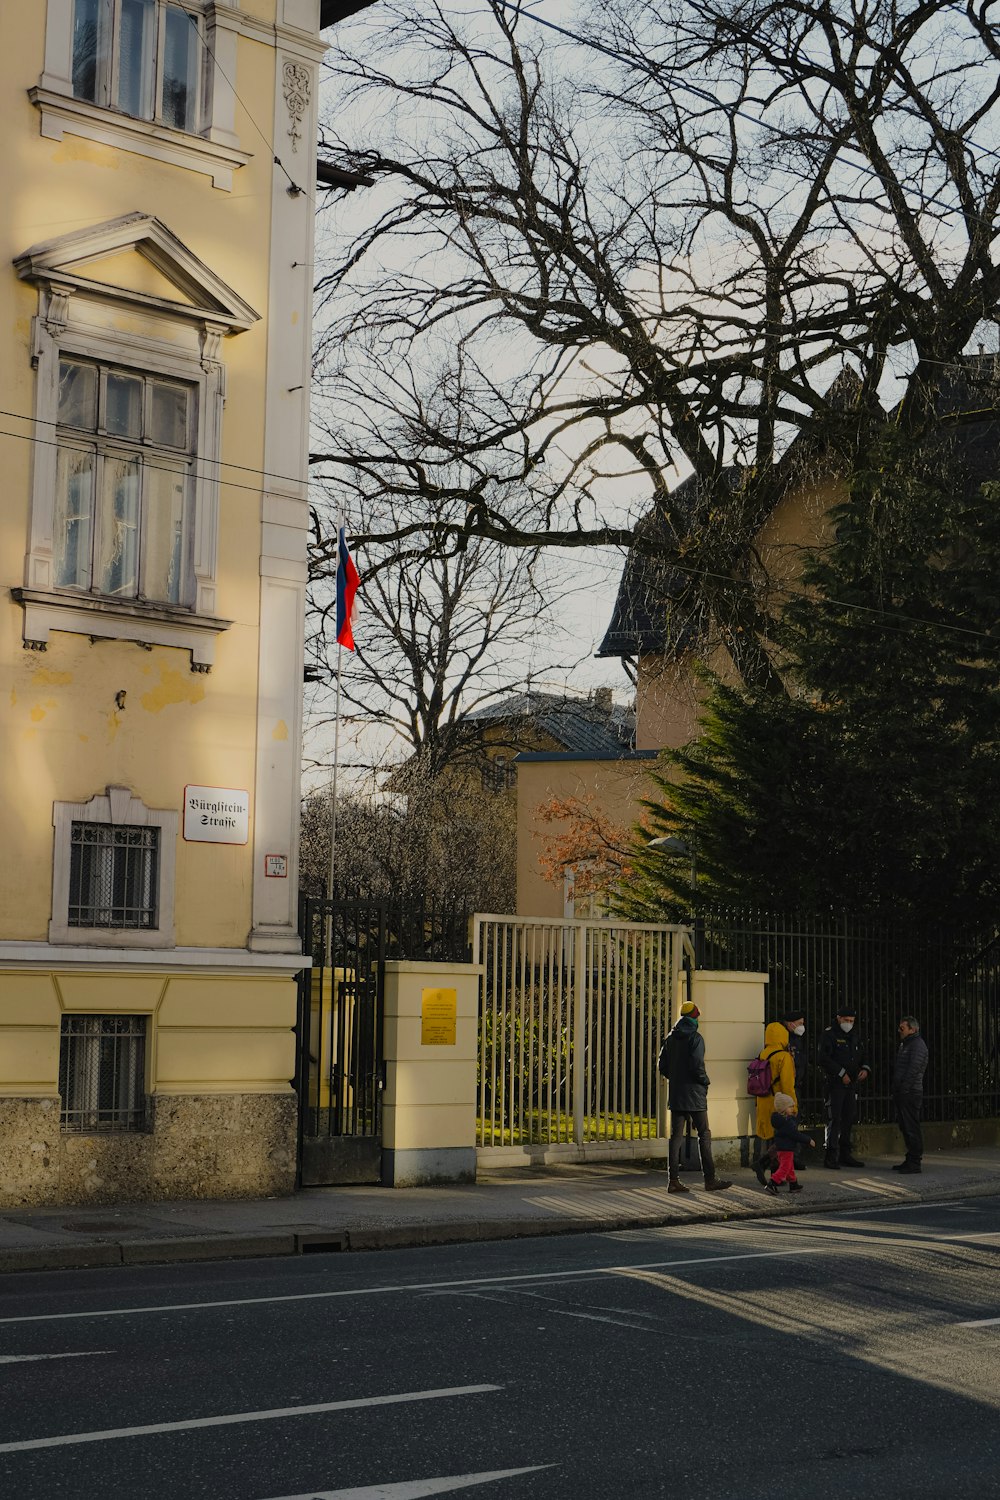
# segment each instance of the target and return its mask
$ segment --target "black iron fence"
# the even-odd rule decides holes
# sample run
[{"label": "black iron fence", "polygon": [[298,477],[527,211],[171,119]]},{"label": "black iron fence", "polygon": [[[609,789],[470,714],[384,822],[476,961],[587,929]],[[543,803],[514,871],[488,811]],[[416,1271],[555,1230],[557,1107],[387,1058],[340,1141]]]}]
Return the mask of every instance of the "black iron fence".
[{"label": "black iron fence", "polygon": [[874,1073],[859,1094],[862,1121],[870,1124],[892,1121],[891,1076],[900,1017],[917,1016],[931,1055],[925,1083],[924,1119],[942,1122],[1000,1117],[1000,933],[957,933],[954,929],[904,928],[844,917],[804,917],[720,910],[700,912],[694,928],[698,968],[766,972],[766,1019],[775,1021],[794,1014],[804,1015],[807,1065],[801,1100],[803,1114],[815,1119],[822,1112],[822,1077],[815,1060],[821,1034],[844,1004],[857,1008],[857,1029],[868,1045]]},{"label": "black iron fence", "polygon": [[378,1137],[380,1130],[382,1075],[382,1007],[385,961],[390,960],[466,961],[469,957],[470,917],[464,908],[406,894],[390,901],[354,894],[346,898],[302,898],[299,929],[313,966],[301,976],[298,1027],[299,1050],[297,1076],[303,1137]]},{"label": "black iron fence", "polygon": [[[465,902],[457,902],[420,892],[399,891],[389,896],[348,890],[335,890],[332,899],[333,906],[367,911],[384,926],[385,960],[432,960],[444,962],[466,962],[470,958],[472,908]],[[320,912],[331,898],[303,896],[300,904],[301,918],[300,930],[305,934],[307,929],[306,911]],[[323,948],[314,935],[305,945],[316,963],[323,961]]]}]

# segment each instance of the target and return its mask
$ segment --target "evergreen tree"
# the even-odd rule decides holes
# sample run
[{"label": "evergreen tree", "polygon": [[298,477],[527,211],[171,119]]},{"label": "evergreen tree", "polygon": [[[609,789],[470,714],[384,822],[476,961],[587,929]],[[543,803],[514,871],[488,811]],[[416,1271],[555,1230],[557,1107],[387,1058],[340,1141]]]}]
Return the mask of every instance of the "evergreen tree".
[{"label": "evergreen tree", "polygon": [[832,514],[835,540],[806,566],[803,591],[789,599],[778,631],[788,695],[737,688],[710,678],[698,739],[683,751],[668,752],[657,783],[663,800],[650,801],[625,905],[632,916],[657,912],[678,916],[691,908],[690,858],[649,847],[650,839],[673,834],[694,853],[698,902],[808,912],[829,910],[919,921],[994,921],[1000,908],[1000,484],[981,485],[963,470],[963,445],[939,436],[915,449],[897,437],[880,444],[877,464],[855,475],[846,499]]}]

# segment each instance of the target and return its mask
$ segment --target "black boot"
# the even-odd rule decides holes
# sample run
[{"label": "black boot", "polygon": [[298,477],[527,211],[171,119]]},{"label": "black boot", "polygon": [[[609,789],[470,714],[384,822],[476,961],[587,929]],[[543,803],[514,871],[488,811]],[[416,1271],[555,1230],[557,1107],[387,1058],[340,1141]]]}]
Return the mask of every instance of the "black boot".
[{"label": "black boot", "polygon": [[826,1151],[823,1164],[826,1169],[839,1169],[840,1164],[837,1152]]}]

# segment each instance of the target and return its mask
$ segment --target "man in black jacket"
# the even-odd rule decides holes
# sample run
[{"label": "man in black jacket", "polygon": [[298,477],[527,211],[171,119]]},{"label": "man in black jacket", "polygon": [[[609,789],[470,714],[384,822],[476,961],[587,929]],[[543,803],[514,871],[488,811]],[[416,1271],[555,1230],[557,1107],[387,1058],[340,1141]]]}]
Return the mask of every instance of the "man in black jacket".
[{"label": "man in black jacket", "polygon": [[906,1016],[899,1024],[900,1045],[893,1063],[892,1090],[899,1127],[904,1139],[906,1154],[904,1162],[895,1166],[893,1170],[906,1174],[921,1173],[923,1151],[920,1118],[923,1095],[923,1080],[928,1061],[928,1048],[919,1033],[919,1022],[913,1016]]},{"label": "man in black jacket", "polygon": [[680,1154],[685,1122],[689,1117],[698,1133],[700,1155],[706,1191],[722,1191],[732,1186],[731,1182],[719,1179],[715,1173],[707,1108],[707,1092],[710,1082],[705,1069],[705,1045],[698,1028],[700,1010],[691,1001],[681,1005],[681,1016],[665,1040],[660,1056],[660,1071],[669,1081],[668,1106],[671,1112],[671,1127],[669,1143],[669,1193],[685,1193],[690,1190],[679,1179]]},{"label": "man in black jacket", "polygon": [[824,1162],[827,1168],[836,1169],[841,1166],[864,1167],[864,1162],[852,1155],[851,1132],[857,1117],[857,1087],[866,1081],[871,1071],[865,1044],[855,1032],[856,1010],[846,1005],[837,1013],[834,1024],[823,1033],[817,1058],[826,1080],[828,1118]]}]

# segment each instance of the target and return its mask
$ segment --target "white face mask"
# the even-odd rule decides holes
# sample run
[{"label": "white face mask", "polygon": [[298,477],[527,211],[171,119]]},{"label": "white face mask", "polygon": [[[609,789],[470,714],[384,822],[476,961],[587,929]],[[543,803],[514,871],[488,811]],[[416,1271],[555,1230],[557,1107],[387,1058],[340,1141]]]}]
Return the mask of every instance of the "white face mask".
[{"label": "white face mask", "polygon": [[793,1028],[793,1033],[797,1036],[801,1037],[805,1032],[805,1025],[800,1025]]},{"label": "white face mask", "polygon": [[850,1033],[854,1026],[854,1021],[841,1021],[840,1024],[842,1030],[846,1033]]}]

